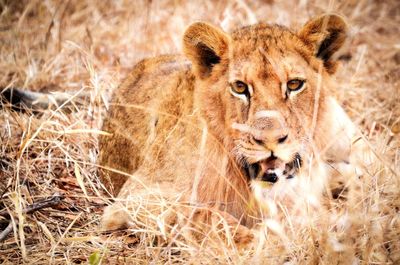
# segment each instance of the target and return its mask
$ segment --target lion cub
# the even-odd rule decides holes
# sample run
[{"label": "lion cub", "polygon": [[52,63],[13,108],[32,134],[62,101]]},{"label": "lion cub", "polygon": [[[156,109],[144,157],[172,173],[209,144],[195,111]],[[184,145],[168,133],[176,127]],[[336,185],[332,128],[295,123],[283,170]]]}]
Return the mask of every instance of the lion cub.
[{"label": "lion cub", "polygon": [[[131,73],[114,93],[102,128],[112,136],[101,136],[99,162],[102,167],[101,179],[110,192],[121,200],[148,193],[156,186],[167,196],[181,194],[180,201],[196,208],[187,215],[188,221],[205,224],[211,223],[215,214],[222,216],[234,227],[235,240],[242,241],[249,229],[261,219],[263,199],[274,198],[290,185],[308,174],[322,190],[331,171],[325,169],[332,165],[352,163],[351,152],[356,130],[348,117],[330,94],[336,84],[330,79],[336,69],[337,63],[333,56],[345,41],[347,28],[343,19],[337,15],[325,15],[313,19],[297,32],[282,26],[261,23],[241,28],[229,34],[210,24],[198,22],[189,26],[183,37],[184,56],[174,55],[146,59],[137,64]],[[103,225],[106,229],[115,229],[132,225],[128,212],[119,201],[105,210]],[[318,171],[308,172],[318,161]]]}]

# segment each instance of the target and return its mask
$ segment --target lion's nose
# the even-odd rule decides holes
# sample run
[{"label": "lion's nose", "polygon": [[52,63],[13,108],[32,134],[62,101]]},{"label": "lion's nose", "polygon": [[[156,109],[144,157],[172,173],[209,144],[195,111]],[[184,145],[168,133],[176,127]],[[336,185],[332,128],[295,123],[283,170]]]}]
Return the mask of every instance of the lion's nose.
[{"label": "lion's nose", "polygon": [[286,135],[274,137],[264,137],[261,135],[253,135],[252,137],[254,142],[261,145],[266,145],[271,143],[272,144],[281,144],[285,143],[288,138],[288,134],[286,134]]},{"label": "lion's nose", "polygon": [[288,136],[288,134],[287,134],[282,137],[278,138],[278,143],[280,143],[280,144],[285,142],[287,140]]},{"label": "lion's nose", "polygon": [[289,135],[287,126],[284,119],[280,113],[275,111],[260,111],[256,113],[252,126],[255,129],[252,135],[253,140],[258,144],[265,146],[274,146],[278,144],[284,144],[288,139]]}]

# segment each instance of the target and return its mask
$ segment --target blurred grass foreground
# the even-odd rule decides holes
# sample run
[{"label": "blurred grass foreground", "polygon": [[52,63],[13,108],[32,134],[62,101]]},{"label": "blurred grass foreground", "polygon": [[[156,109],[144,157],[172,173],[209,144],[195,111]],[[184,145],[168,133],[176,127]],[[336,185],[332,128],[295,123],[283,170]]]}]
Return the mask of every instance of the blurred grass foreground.
[{"label": "blurred grass foreground", "polygon": [[[197,1],[165,0],[144,1],[60,0],[0,0],[0,88],[17,87],[41,92],[62,91],[86,95],[87,104],[72,105],[73,111],[51,110],[34,115],[28,111],[21,114],[4,105],[0,110],[0,233],[9,230],[0,243],[0,264],[125,264],[162,264],[166,263],[215,264],[400,264],[400,49],[400,2],[396,0],[300,1],[248,0]],[[218,243],[205,245],[182,242],[177,238],[168,238],[154,213],[144,211],[141,215],[149,220],[137,229],[107,233],[98,230],[103,208],[110,203],[96,174],[97,138],[110,95],[139,59],[167,53],[181,53],[181,37],[186,27],[194,21],[207,21],[229,31],[237,27],[262,21],[281,24],[298,30],[312,16],[333,12],[346,16],[350,26],[349,40],[339,55],[341,64],[337,74],[338,90],[333,92],[357,125],[361,128],[378,158],[349,199],[332,201],[328,211],[321,211],[317,221],[295,229],[291,226],[290,218],[279,223],[265,223],[254,246],[244,250]],[[29,212],[29,206],[47,199],[52,206]],[[144,199],[137,198],[137,208],[143,207]]]}]

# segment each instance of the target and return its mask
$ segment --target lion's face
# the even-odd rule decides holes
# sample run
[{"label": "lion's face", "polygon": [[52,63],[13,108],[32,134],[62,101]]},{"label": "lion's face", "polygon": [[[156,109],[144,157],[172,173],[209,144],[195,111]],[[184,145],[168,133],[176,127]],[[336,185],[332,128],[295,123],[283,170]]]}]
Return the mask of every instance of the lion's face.
[{"label": "lion's face", "polygon": [[282,178],[292,179],[302,164],[302,155],[312,149],[314,130],[320,119],[320,113],[324,111],[325,84],[335,69],[335,63],[330,56],[339,49],[344,40],[346,26],[340,17],[332,15],[317,18],[307,23],[299,33],[294,33],[283,27],[260,24],[240,29],[228,35],[213,27],[202,23],[196,24],[189,28],[185,34],[184,45],[187,56],[191,59],[198,80],[199,92],[197,93],[203,114],[211,130],[218,136],[223,135],[223,142],[232,153],[240,166],[249,178],[271,182],[275,182]]}]

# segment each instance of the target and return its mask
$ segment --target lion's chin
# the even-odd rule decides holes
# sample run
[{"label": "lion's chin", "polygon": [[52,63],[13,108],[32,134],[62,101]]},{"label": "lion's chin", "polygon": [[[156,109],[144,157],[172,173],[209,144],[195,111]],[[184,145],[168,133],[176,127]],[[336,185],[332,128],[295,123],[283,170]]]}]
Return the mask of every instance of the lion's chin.
[{"label": "lion's chin", "polygon": [[257,180],[252,180],[250,183],[254,198],[260,208],[269,218],[278,216],[285,216],[284,212],[292,216],[296,216],[306,214],[309,209],[319,209],[321,201],[318,192],[312,189],[312,186],[308,185],[305,179],[298,177],[300,178],[282,179],[273,184],[268,182]]}]

